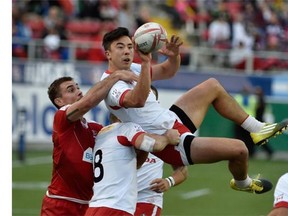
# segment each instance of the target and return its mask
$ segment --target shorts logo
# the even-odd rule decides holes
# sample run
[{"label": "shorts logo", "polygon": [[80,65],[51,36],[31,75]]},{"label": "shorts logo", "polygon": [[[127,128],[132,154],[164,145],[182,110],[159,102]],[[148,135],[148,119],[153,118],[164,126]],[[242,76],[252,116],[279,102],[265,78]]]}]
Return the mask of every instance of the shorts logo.
[{"label": "shorts logo", "polygon": [[149,158],[147,157],[145,162],[148,163],[153,164],[151,163],[156,163],[156,159],[154,158]]},{"label": "shorts logo", "polygon": [[91,147],[87,148],[83,153],[83,157],[82,160],[89,163],[92,163],[93,159],[92,148]]}]

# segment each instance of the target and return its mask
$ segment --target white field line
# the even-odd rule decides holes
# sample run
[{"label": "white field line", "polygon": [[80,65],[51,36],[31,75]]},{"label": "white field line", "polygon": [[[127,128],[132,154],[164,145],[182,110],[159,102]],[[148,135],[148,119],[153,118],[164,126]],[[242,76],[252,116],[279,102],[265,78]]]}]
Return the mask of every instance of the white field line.
[{"label": "white field line", "polygon": [[204,189],[202,189],[188,192],[184,193],[181,193],[180,197],[183,199],[185,199],[185,200],[194,198],[204,196],[211,193],[210,189],[206,188]]},{"label": "white field line", "polygon": [[15,161],[12,162],[12,168],[17,168],[29,165],[34,165],[45,164],[52,163],[52,156],[46,156],[44,157],[39,157],[27,159],[26,160],[23,164],[23,162]]},{"label": "white field line", "polygon": [[20,209],[16,208],[18,209],[13,208],[13,216],[35,216],[33,215],[38,216],[40,214],[40,210],[38,209],[22,209],[18,208]]},{"label": "white field line", "polygon": [[[12,182],[12,188],[14,189],[33,190],[40,190],[47,189],[49,182]],[[39,157],[27,159],[24,163],[17,161],[13,161],[12,166],[14,168],[19,168],[25,166],[31,166],[35,165],[52,163],[52,157],[50,156],[46,156],[44,157]]]},{"label": "white field line", "polygon": [[14,182],[12,183],[12,187],[13,189],[30,190],[40,190],[47,189],[47,188],[49,184],[49,182]]}]

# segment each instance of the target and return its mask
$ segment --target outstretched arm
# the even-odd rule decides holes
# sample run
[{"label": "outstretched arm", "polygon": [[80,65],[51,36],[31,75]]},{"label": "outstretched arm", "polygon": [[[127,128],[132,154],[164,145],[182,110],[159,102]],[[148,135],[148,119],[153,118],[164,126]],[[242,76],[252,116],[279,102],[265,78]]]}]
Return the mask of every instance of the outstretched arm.
[{"label": "outstretched arm", "polygon": [[168,57],[168,59],[162,63],[152,66],[152,81],[157,80],[169,79],[170,78],[174,76],[178,70],[180,66],[181,61],[180,54],[180,47],[183,43],[180,37],[173,35],[170,40],[170,42],[166,42],[166,46],[159,50],[159,54],[160,53]]},{"label": "outstretched arm", "polygon": [[145,133],[143,133],[137,137],[134,144],[135,148],[148,152],[156,152],[161,151],[169,144],[173,145],[177,145],[179,143],[180,137],[178,130],[173,129],[169,129],[165,134],[161,135]]},{"label": "outstretched arm", "polygon": [[72,121],[72,122],[77,120],[81,118],[86,113],[91,109],[97,105],[105,98],[108,93],[110,89],[117,81],[121,80],[129,82],[135,81],[138,79],[136,75],[130,71],[116,71],[105,79],[97,83],[91,88],[89,90],[80,100],[74,103],[68,108],[66,112],[68,120]]},{"label": "outstretched arm", "polygon": [[125,95],[123,101],[123,106],[127,108],[132,107],[142,107],[144,106],[150,92],[151,80],[151,63],[152,57],[151,53],[147,54],[141,53],[141,52],[137,50],[137,46],[134,45],[136,51],[141,59],[141,71],[136,86],[126,94]]}]

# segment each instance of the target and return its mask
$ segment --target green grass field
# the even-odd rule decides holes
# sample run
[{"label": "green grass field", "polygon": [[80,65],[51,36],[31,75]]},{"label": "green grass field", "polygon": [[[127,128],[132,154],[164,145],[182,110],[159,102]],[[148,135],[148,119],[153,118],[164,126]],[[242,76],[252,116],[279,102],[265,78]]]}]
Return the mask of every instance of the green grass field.
[{"label": "green grass field", "polygon": [[[189,167],[189,177],[185,182],[165,193],[164,198],[164,207],[162,215],[167,216],[177,215],[196,216],[255,216],[266,215],[272,207],[273,197],[273,191],[260,195],[238,192],[230,189],[229,184],[231,177],[227,167],[227,162],[220,162],[220,163],[205,165],[195,165]],[[16,155],[13,151],[12,158],[12,187],[12,216],[32,216],[40,214],[41,203],[51,176],[51,151],[28,151],[26,157],[26,163],[22,164],[17,161]],[[275,186],[279,176],[288,170],[288,164],[287,160],[250,160],[249,174],[252,176],[260,173],[263,178],[269,178]],[[164,170],[165,176],[169,176],[172,171],[169,165],[165,165]]]}]

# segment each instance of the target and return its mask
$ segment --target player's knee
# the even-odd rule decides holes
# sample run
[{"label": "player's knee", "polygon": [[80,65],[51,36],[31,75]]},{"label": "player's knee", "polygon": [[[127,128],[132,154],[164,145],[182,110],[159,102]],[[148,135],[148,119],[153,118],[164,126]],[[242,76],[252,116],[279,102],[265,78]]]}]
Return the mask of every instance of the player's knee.
[{"label": "player's knee", "polygon": [[217,79],[213,78],[209,78],[206,82],[207,86],[209,86],[209,88],[210,88],[212,92],[216,92],[222,89],[223,88],[219,81]]},{"label": "player's knee", "polygon": [[248,158],[249,154],[248,148],[246,146],[244,142],[240,140],[236,140],[235,147],[236,147],[236,151],[235,151],[238,156],[244,158]]},{"label": "player's knee", "polygon": [[205,81],[206,87],[207,88],[209,88],[209,92],[214,93],[212,94],[217,94],[221,93],[224,89],[223,87],[217,79],[213,78],[209,78],[209,79]]}]

